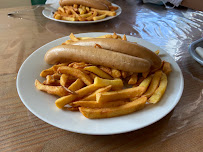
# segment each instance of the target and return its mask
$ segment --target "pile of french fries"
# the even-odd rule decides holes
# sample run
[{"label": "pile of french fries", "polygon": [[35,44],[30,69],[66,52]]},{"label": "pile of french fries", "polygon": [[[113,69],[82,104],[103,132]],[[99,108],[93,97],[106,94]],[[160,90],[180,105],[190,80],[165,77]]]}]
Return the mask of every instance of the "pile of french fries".
[{"label": "pile of french fries", "polygon": [[[123,71],[102,66],[94,65],[87,63],[81,62],[63,63],[55,65],[48,69],[43,70],[40,74],[40,76],[46,78],[43,83],[42,83],[37,80],[35,81],[35,85],[38,90],[44,91],[50,94],[55,95],[60,97],[55,102],[56,106],[61,109],[66,109],[72,111],[80,111],[85,117],[93,119],[114,117],[128,114],[142,109],[149,103],[155,104],[155,103],[159,102],[165,91],[167,87],[167,77],[172,70],[169,62],[163,61],[162,63],[162,67],[156,71],[150,71],[143,73],[135,73]],[[75,37],[72,33],[70,36],[71,40],[64,43],[64,44],[79,40],[89,38],[87,37]],[[126,35],[122,38],[118,35],[114,33],[113,35],[109,35],[99,36],[104,38],[108,37],[121,39],[126,40]],[[156,51],[157,55],[160,51]]]},{"label": "pile of french fries", "polygon": [[101,10],[89,7],[88,7],[81,5],[74,4],[73,6],[67,6],[59,7],[57,11],[55,12],[53,17],[56,19],[60,20],[75,21],[94,21],[103,19],[109,16],[115,16],[116,14],[115,10],[116,10],[119,8],[114,6],[110,6],[109,5],[110,9],[109,11],[105,10]]}]

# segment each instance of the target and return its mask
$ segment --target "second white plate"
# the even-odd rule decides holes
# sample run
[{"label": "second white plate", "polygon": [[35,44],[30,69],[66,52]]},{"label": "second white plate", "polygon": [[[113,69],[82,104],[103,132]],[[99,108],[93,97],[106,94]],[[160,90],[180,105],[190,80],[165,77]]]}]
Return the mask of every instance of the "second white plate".
[{"label": "second white plate", "polygon": [[[136,38],[131,36],[127,36],[128,41],[135,42],[139,44],[148,48],[153,51],[160,50],[160,55],[162,59],[171,63],[173,70],[170,74],[168,78],[168,84],[167,89],[163,97],[160,102],[154,105],[148,105],[142,110],[128,115],[112,118],[91,120],[86,118],[79,112],[64,111],[56,107],[55,104],[56,97],[43,92],[36,89],[34,84],[35,78],[42,82],[44,79],[40,77],[40,72],[45,69],[50,67],[50,65],[46,64],[44,60],[44,56],[47,51],[51,48],[55,46],[59,45],[66,41],[69,37],[67,36],[53,41],[45,45],[38,49],[34,52],[25,60],[20,69],[17,76],[17,90],[20,97],[25,106],[35,115],[44,121],[52,125],[62,129],[74,132],[86,134],[101,135],[105,135],[122,133],[131,131],[139,129],[149,125],[159,120],[169,113],[177,104],[181,96],[183,91],[184,83],[182,73],[178,65],[170,55],[160,48],[142,39]],[[83,33],[81,34],[76,34],[77,37],[96,37],[107,34],[113,34],[111,33]]]}]

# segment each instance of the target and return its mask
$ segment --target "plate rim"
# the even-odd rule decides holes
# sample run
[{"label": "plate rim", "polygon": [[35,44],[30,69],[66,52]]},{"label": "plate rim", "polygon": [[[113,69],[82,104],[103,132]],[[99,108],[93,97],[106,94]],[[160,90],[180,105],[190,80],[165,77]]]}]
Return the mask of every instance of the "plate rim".
[{"label": "plate rim", "polygon": [[[125,131],[121,130],[122,131],[117,131],[110,133],[97,133],[77,131],[73,129],[68,129],[60,126],[60,127],[50,122],[36,113],[33,109],[29,107],[25,101],[24,102],[23,97],[20,92],[19,83],[19,76],[25,65],[27,61],[31,58],[33,54],[34,54],[44,48],[42,47],[48,46],[52,43],[59,41],[60,41],[60,39],[68,38],[68,36],[65,36],[52,41],[44,45],[37,49],[26,58],[22,64],[18,72],[16,82],[16,86],[18,94],[21,100],[28,110],[32,112],[35,116],[47,123],[58,128],[68,131],[76,133],[84,134],[89,135],[111,135],[124,133],[134,131],[148,126],[151,125],[160,120],[173,110],[180,100],[180,99],[182,96],[184,88],[184,80],[182,72],[179,66],[172,56],[165,51],[166,50],[160,49],[162,50],[168,55],[169,55],[174,62],[178,68],[178,72],[180,72],[180,85],[179,96],[175,97],[177,101],[169,108],[167,112],[165,112],[162,116],[157,119],[155,119],[149,123],[145,124],[147,125],[140,126],[136,128],[132,129],[126,129]],[[82,34],[101,34],[112,34],[114,33],[104,32],[87,32],[85,33],[79,33],[74,35],[76,36]],[[138,39],[144,41],[149,44],[157,47],[159,48],[161,47],[157,46],[154,44],[143,39],[135,37],[130,35],[126,35],[134,38],[138,40]]]},{"label": "plate rim", "polygon": [[[100,20],[94,21],[70,21],[62,20],[58,20],[52,17],[49,17],[45,14],[46,8],[45,9],[44,8],[42,12],[43,16],[50,20],[52,20],[58,22],[72,24],[86,24],[97,23],[107,21],[113,19],[117,17],[122,13],[122,9],[119,5],[112,3],[113,6],[119,7],[118,9],[121,11],[117,12],[115,16],[110,16]],[[49,11],[51,10],[46,10]]]}]

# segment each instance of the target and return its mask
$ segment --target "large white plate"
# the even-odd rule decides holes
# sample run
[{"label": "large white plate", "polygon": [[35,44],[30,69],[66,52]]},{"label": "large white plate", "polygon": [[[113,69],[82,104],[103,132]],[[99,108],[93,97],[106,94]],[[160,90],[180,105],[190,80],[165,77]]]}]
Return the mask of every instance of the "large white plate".
[{"label": "large white plate", "polygon": [[112,3],[112,5],[117,7],[119,8],[115,11],[116,13],[116,15],[114,16],[109,16],[103,19],[95,21],[72,21],[58,20],[53,17],[53,11],[48,9],[44,9],[42,12],[43,15],[47,18],[58,22],[69,23],[77,23],[75,24],[80,23],[78,24],[85,23],[95,23],[104,21],[112,19],[120,15],[122,11],[121,7],[117,5]]},{"label": "large white plate", "polygon": [[[39,118],[48,123],[59,128],[70,131],[79,133],[88,134],[100,135],[115,134],[127,132],[139,129],[149,125],[159,120],[169,113],[177,104],[183,92],[184,84],[182,73],[178,65],[170,55],[160,48],[142,39],[136,38],[131,36],[127,36],[128,41],[136,42],[152,50],[153,51],[160,50],[160,55],[162,59],[167,61],[171,63],[173,70],[168,79],[169,83],[166,91],[163,97],[159,103],[154,105],[147,105],[143,110],[127,115],[113,118],[103,119],[97,119],[93,120],[85,118],[80,112],[63,111],[55,106],[55,101],[57,97],[48,94],[37,90],[34,85],[35,78],[41,81],[45,80],[39,76],[39,75],[42,70],[50,67],[50,65],[46,64],[44,60],[44,56],[47,51],[48,50],[53,47],[59,45],[69,39],[69,37],[63,37],[59,39],[53,41],[45,45],[38,49],[34,52],[25,60],[20,69],[17,76],[17,90],[20,97],[25,106],[35,115]],[[95,37],[110,33],[83,33],[81,34],[76,34],[76,36],[81,37]]]}]

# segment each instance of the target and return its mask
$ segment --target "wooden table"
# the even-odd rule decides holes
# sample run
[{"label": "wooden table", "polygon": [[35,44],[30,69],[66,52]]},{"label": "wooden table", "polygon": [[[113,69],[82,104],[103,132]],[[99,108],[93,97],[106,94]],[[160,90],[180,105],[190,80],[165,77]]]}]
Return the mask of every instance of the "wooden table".
[{"label": "wooden table", "polygon": [[[4,9],[0,9],[0,70],[0,137],[0,151],[27,151],[38,152],[63,151],[67,152],[78,151],[83,152],[98,151],[102,152],[111,151],[119,152],[128,151],[134,151],[151,152],[155,151],[172,152],[198,152],[203,151],[203,115],[202,111],[203,107],[203,68],[188,54],[188,45],[195,40],[200,39],[203,28],[203,13],[182,8],[181,9],[167,10],[162,6],[148,5],[143,5],[142,3],[132,0],[114,0],[113,2],[121,6],[123,10],[122,14],[113,20],[95,24],[81,25],[58,23],[44,18],[41,13],[41,8],[21,15],[22,19],[7,17],[7,13],[12,11],[30,8],[28,7],[23,7]],[[137,37],[142,38],[161,47],[171,54],[180,66],[184,76],[185,85],[182,97],[178,105],[169,114],[159,121],[147,127],[132,132],[116,135],[102,136],[84,135],[62,130],[45,123],[34,115],[24,106],[19,97],[16,88],[16,76],[21,65],[28,56],[38,48],[47,43],[58,38],[69,35],[72,31],[73,33],[94,32],[114,32],[131,35]]]}]

